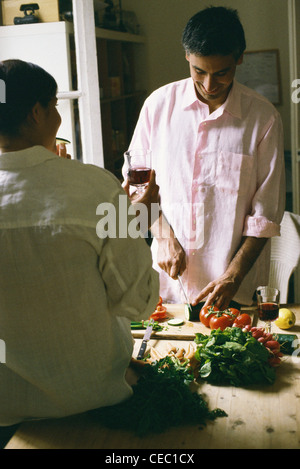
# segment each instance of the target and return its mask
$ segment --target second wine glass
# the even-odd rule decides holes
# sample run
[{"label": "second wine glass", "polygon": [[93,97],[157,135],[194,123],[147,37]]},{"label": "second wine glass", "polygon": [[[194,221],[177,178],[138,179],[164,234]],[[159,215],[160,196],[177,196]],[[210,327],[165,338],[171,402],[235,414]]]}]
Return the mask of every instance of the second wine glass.
[{"label": "second wine glass", "polygon": [[258,312],[259,319],[266,323],[266,331],[270,333],[271,331],[271,322],[277,319],[279,314],[280,300],[280,293],[278,289],[267,286],[259,286],[256,291],[257,300]]}]

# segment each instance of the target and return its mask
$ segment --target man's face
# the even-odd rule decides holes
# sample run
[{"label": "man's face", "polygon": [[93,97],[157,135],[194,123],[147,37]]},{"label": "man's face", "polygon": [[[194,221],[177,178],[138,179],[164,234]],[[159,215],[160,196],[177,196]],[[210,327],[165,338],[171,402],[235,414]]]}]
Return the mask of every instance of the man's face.
[{"label": "man's face", "polygon": [[205,103],[216,108],[224,103],[231,88],[234,77],[235,76],[236,66],[242,63],[243,55],[236,61],[232,54],[227,56],[215,55],[217,56],[200,56],[193,54],[186,54],[186,59],[189,61],[191,77],[193,79],[198,98]]}]

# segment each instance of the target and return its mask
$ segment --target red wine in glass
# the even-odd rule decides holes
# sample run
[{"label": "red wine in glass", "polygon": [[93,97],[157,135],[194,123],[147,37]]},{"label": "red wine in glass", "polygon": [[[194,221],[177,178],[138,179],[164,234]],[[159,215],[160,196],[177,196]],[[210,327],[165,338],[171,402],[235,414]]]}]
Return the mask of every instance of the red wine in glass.
[{"label": "red wine in glass", "polygon": [[268,321],[273,321],[277,319],[279,314],[279,306],[277,303],[267,302],[266,303],[262,303],[258,305],[258,313],[260,320],[270,322]]},{"label": "red wine in glass", "polygon": [[130,185],[139,186],[143,186],[149,183],[150,179],[151,169],[146,167],[130,167],[127,172],[128,180]]}]

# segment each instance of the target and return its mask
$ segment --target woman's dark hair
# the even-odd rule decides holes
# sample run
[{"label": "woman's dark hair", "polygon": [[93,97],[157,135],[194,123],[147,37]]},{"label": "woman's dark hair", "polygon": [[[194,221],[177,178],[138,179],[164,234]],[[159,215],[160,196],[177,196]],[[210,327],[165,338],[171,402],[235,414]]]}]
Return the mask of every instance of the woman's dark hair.
[{"label": "woman's dark hair", "polygon": [[194,15],[188,22],[184,30],[182,38],[182,43],[185,50],[188,54],[194,54],[199,56],[222,55],[224,56],[232,54],[237,61],[246,48],[246,44],[244,30],[239,18],[237,10],[223,7],[209,7]]},{"label": "woman's dark hair", "polygon": [[0,63],[0,80],[3,80],[5,88],[5,102],[0,104],[0,134],[5,135],[14,136],[18,134],[21,124],[25,122],[28,115],[38,101],[42,106],[46,108],[51,100],[56,96],[57,90],[57,84],[54,78],[46,71],[37,65],[19,60],[7,60]]}]

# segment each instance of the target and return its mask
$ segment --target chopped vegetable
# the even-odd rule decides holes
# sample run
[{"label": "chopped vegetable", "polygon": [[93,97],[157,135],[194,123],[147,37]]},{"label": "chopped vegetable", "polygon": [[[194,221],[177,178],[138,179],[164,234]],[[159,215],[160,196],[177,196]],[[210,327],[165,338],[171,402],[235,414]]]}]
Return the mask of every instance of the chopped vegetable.
[{"label": "chopped vegetable", "polygon": [[149,319],[154,319],[154,321],[160,321],[168,318],[167,312],[167,308],[166,307],[162,305],[162,301],[163,301],[161,297],[159,297],[159,302],[157,303],[155,311],[152,313]]},{"label": "chopped vegetable", "polygon": [[175,326],[179,326],[183,324],[185,322],[182,319],[178,318],[172,318],[174,319],[170,319],[168,322],[168,325]]},{"label": "chopped vegetable", "polygon": [[132,387],[133,395],[126,401],[116,405],[99,409],[93,412],[101,424],[111,428],[123,429],[133,432],[139,436],[143,436],[153,433],[161,433],[172,427],[184,425],[205,425],[207,420],[214,420],[219,417],[223,417],[227,415],[221,408],[210,411],[206,402],[201,395],[190,390],[190,384],[195,380],[192,369],[182,364],[179,359],[168,356],[150,365],[145,365],[137,384]]},{"label": "chopped vegetable", "polygon": [[[132,321],[131,324],[131,330],[133,330],[146,329],[149,323],[149,321],[147,320],[145,321],[136,322]],[[153,329],[155,331],[159,331],[163,330],[163,328],[158,322],[154,322]]]},{"label": "chopped vegetable", "polygon": [[199,305],[192,306],[192,305],[185,304],[184,307],[184,311],[185,319],[189,321],[194,321],[199,320],[199,316],[200,310],[201,309]]},{"label": "chopped vegetable", "polygon": [[160,321],[168,318],[168,316],[166,312],[164,311],[153,311],[155,312],[151,314],[150,319],[153,319],[155,321]]},{"label": "chopped vegetable", "polygon": [[152,363],[153,361],[157,361],[167,356],[174,357],[180,361],[180,362],[186,366],[191,366],[189,367],[194,368],[195,362],[194,357],[195,349],[192,343],[188,342],[187,351],[183,348],[177,348],[174,344],[169,344],[167,354],[163,355],[155,347],[151,347],[148,355],[143,359],[147,363]]},{"label": "chopped vegetable", "polygon": [[238,327],[230,327],[223,330],[212,330],[210,336],[197,333],[195,341],[198,346],[194,356],[199,362],[199,377],[213,384],[230,384],[234,386],[247,386],[253,384],[273,384],[276,377],[275,370],[269,365],[270,354],[266,347],[253,337],[250,332],[245,332]]}]

